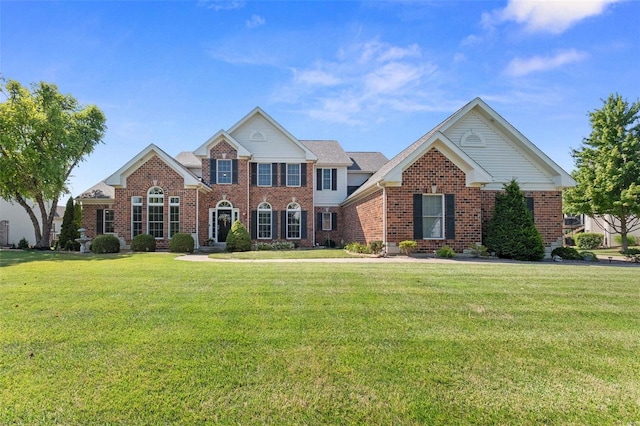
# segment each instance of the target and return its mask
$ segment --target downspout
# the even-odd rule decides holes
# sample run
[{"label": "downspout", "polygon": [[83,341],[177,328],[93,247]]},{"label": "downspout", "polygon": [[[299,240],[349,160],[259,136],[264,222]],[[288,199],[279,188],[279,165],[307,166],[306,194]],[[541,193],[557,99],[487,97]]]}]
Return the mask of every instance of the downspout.
[{"label": "downspout", "polygon": [[383,230],[383,246],[388,254],[387,239],[387,206],[386,187],[382,186],[379,181],[375,183],[377,187],[382,189],[383,193],[382,195],[383,199],[383,216],[382,220]]},{"label": "downspout", "polygon": [[246,196],[247,200],[246,203],[246,207],[247,211],[245,213],[247,222],[244,224],[246,228],[246,229],[250,230],[250,218],[249,216],[251,211],[250,206],[250,195],[251,181],[251,177],[250,173],[251,167],[249,161],[247,161],[247,177],[246,181],[247,183],[246,192]]},{"label": "downspout", "polygon": [[196,239],[195,246],[196,244],[196,249],[199,249],[199,199],[200,187],[196,188]]},{"label": "downspout", "polygon": [[316,215],[315,209],[316,205],[315,201],[316,183],[314,180],[316,175],[316,171],[313,165],[312,165],[311,169],[312,173],[312,180],[311,184],[312,188],[311,187],[312,195],[312,247],[315,247],[316,243],[315,238],[316,225],[315,221]]}]

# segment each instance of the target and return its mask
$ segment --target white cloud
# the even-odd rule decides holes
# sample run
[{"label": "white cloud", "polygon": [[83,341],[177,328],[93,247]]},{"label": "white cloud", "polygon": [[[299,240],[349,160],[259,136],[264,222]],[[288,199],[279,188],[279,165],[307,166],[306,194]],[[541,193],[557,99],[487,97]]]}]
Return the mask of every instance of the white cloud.
[{"label": "white cloud", "polygon": [[367,93],[378,94],[394,93],[408,85],[418,81],[423,74],[421,67],[415,65],[392,62],[374,70],[364,77],[364,88]]},{"label": "white cloud", "polygon": [[298,71],[294,69],[295,78],[296,82],[302,83],[310,85],[327,86],[334,86],[340,84],[341,80],[340,78],[327,72],[320,70],[310,70]]},{"label": "white cloud", "polygon": [[245,0],[198,0],[198,6],[203,7],[217,11],[224,10],[231,10],[243,8],[245,5]]},{"label": "white cloud", "polygon": [[264,25],[266,21],[263,17],[259,16],[260,15],[253,14],[250,20],[246,21],[246,24],[247,28],[251,29]]},{"label": "white cloud", "polygon": [[507,21],[514,21],[525,26],[528,31],[535,32],[546,32],[554,34],[560,34],[583,19],[602,14],[609,5],[620,0],[554,0],[550,1],[534,0],[510,0],[505,8],[483,14],[482,21],[486,28]]},{"label": "white cloud", "polygon": [[585,53],[573,49],[559,52],[552,56],[543,57],[541,56],[535,56],[528,58],[517,58],[512,60],[505,69],[505,74],[518,77],[526,75],[535,72],[539,72],[546,71],[564,66],[565,65],[582,61],[589,56]]}]

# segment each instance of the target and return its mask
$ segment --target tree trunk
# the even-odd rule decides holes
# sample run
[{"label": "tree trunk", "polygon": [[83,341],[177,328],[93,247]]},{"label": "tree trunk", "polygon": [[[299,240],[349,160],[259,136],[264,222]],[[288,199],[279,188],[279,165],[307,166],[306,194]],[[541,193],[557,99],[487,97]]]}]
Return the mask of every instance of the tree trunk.
[{"label": "tree trunk", "polygon": [[627,225],[627,220],[626,216],[622,216],[620,219],[621,224],[620,229],[621,240],[622,248],[621,246],[622,251],[626,251],[628,249],[627,232],[628,234]]},{"label": "tree trunk", "polygon": [[39,196],[37,201],[41,211],[42,222],[43,224],[42,228],[42,232],[40,240],[36,244],[35,248],[46,249],[50,248],[50,240],[53,221],[56,212],[57,206],[58,197],[55,197],[51,202],[49,211],[47,211],[45,201]]},{"label": "tree trunk", "polygon": [[31,220],[34,230],[36,244],[38,244],[42,238],[41,230],[40,225],[36,216],[33,210],[22,196],[16,194],[15,199],[25,210],[29,216]]}]

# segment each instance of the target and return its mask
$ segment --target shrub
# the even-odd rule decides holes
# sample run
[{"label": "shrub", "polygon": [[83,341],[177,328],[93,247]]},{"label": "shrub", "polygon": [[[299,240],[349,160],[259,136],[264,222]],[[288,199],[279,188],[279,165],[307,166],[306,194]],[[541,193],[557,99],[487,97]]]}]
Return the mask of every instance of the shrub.
[{"label": "shrub", "polygon": [[629,248],[629,249],[623,251],[621,250],[620,252],[627,260],[632,261],[636,263],[640,263],[640,249],[633,248]]},{"label": "shrub", "polygon": [[580,233],[575,236],[575,240],[576,244],[580,249],[585,250],[592,250],[601,247],[603,242],[604,238],[603,234],[591,233]]},{"label": "shrub", "polygon": [[453,258],[456,256],[456,252],[449,246],[447,245],[442,246],[444,247],[439,248],[436,252],[436,256],[442,258]]},{"label": "shrub", "polygon": [[399,244],[399,248],[401,252],[408,255],[415,251],[417,248],[417,242],[412,240],[404,240],[406,241],[401,241]]},{"label": "shrub", "polygon": [[195,244],[193,237],[189,234],[183,233],[177,233],[172,236],[169,242],[169,251],[179,253],[193,253]]},{"label": "shrub", "polygon": [[594,252],[587,251],[583,251],[579,253],[581,257],[582,260],[590,262],[598,262],[598,259]]},{"label": "shrub", "polygon": [[272,250],[272,245],[268,243],[260,242],[256,244],[256,250],[261,251],[267,251]]},{"label": "shrub", "polygon": [[484,245],[478,244],[473,244],[469,249],[469,253],[470,253],[472,257],[488,257],[489,253],[487,249]]},{"label": "shrub", "polygon": [[575,249],[571,247],[556,247],[551,253],[551,257],[558,256],[564,260],[583,260],[583,256]]},{"label": "shrub", "polygon": [[377,254],[381,252],[384,246],[384,245],[383,241],[372,241],[371,243],[370,241],[369,247],[372,253]]},{"label": "shrub", "polygon": [[19,242],[18,245],[18,249],[22,249],[24,250],[29,249],[29,244],[27,240],[23,237]]},{"label": "shrub", "polygon": [[131,246],[131,250],[137,252],[155,252],[156,248],[156,240],[152,235],[148,234],[139,234],[132,239]]},{"label": "shrub", "polygon": [[271,248],[274,250],[292,250],[296,248],[296,247],[295,243],[288,241],[276,241],[271,244]]},{"label": "shrub", "polygon": [[230,252],[234,252],[251,251],[251,241],[250,236],[247,230],[243,224],[238,220],[233,223],[233,224],[227,236],[226,245],[226,250]]},{"label": "shrub", "polygon": [[516,181],[512,181],[504,185],[504,193],[497,193],[495,199],[495,208],[493,216],[489,224],[486,240],[487,247],[499,257],[520,260],[541,260],[545,254],[543,240],[533,221],[533,216],[527,208],[524,195]]},{"label": "shrub", "polygon": [[[627,235],[626,238],[628,247],[629,246],[634,246],[638,245],[639,238],[635,236],[631,235]],[[622,237],[621,235],[617,235],[614,237],[617,244],[622,245]]]},{"label": "shrub", "polygon": [[366,245],[356,242],[351,242],[353,243],[348,243],[345,247],[346,250],[350,252],[357,253],[367,254],[371,254],[371,249]]},{"label": "shrub", "polygon": [[100,235],[93,239],[90,249],[94,254],[116,253],[120,253],[120,242],[118,238],[113,235]]}]

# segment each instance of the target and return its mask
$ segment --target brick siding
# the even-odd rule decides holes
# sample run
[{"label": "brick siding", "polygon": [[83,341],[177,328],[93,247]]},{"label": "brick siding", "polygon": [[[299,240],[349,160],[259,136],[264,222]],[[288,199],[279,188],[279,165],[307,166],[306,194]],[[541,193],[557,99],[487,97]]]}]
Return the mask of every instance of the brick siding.
[{"label": "brick siding", "polygon": [[367,244],[373,241],[383,241],[383,192],[380,190],[355,203],[343,207],[342,212],[343,221],[340,227],[345,243],[358,242]]}]

